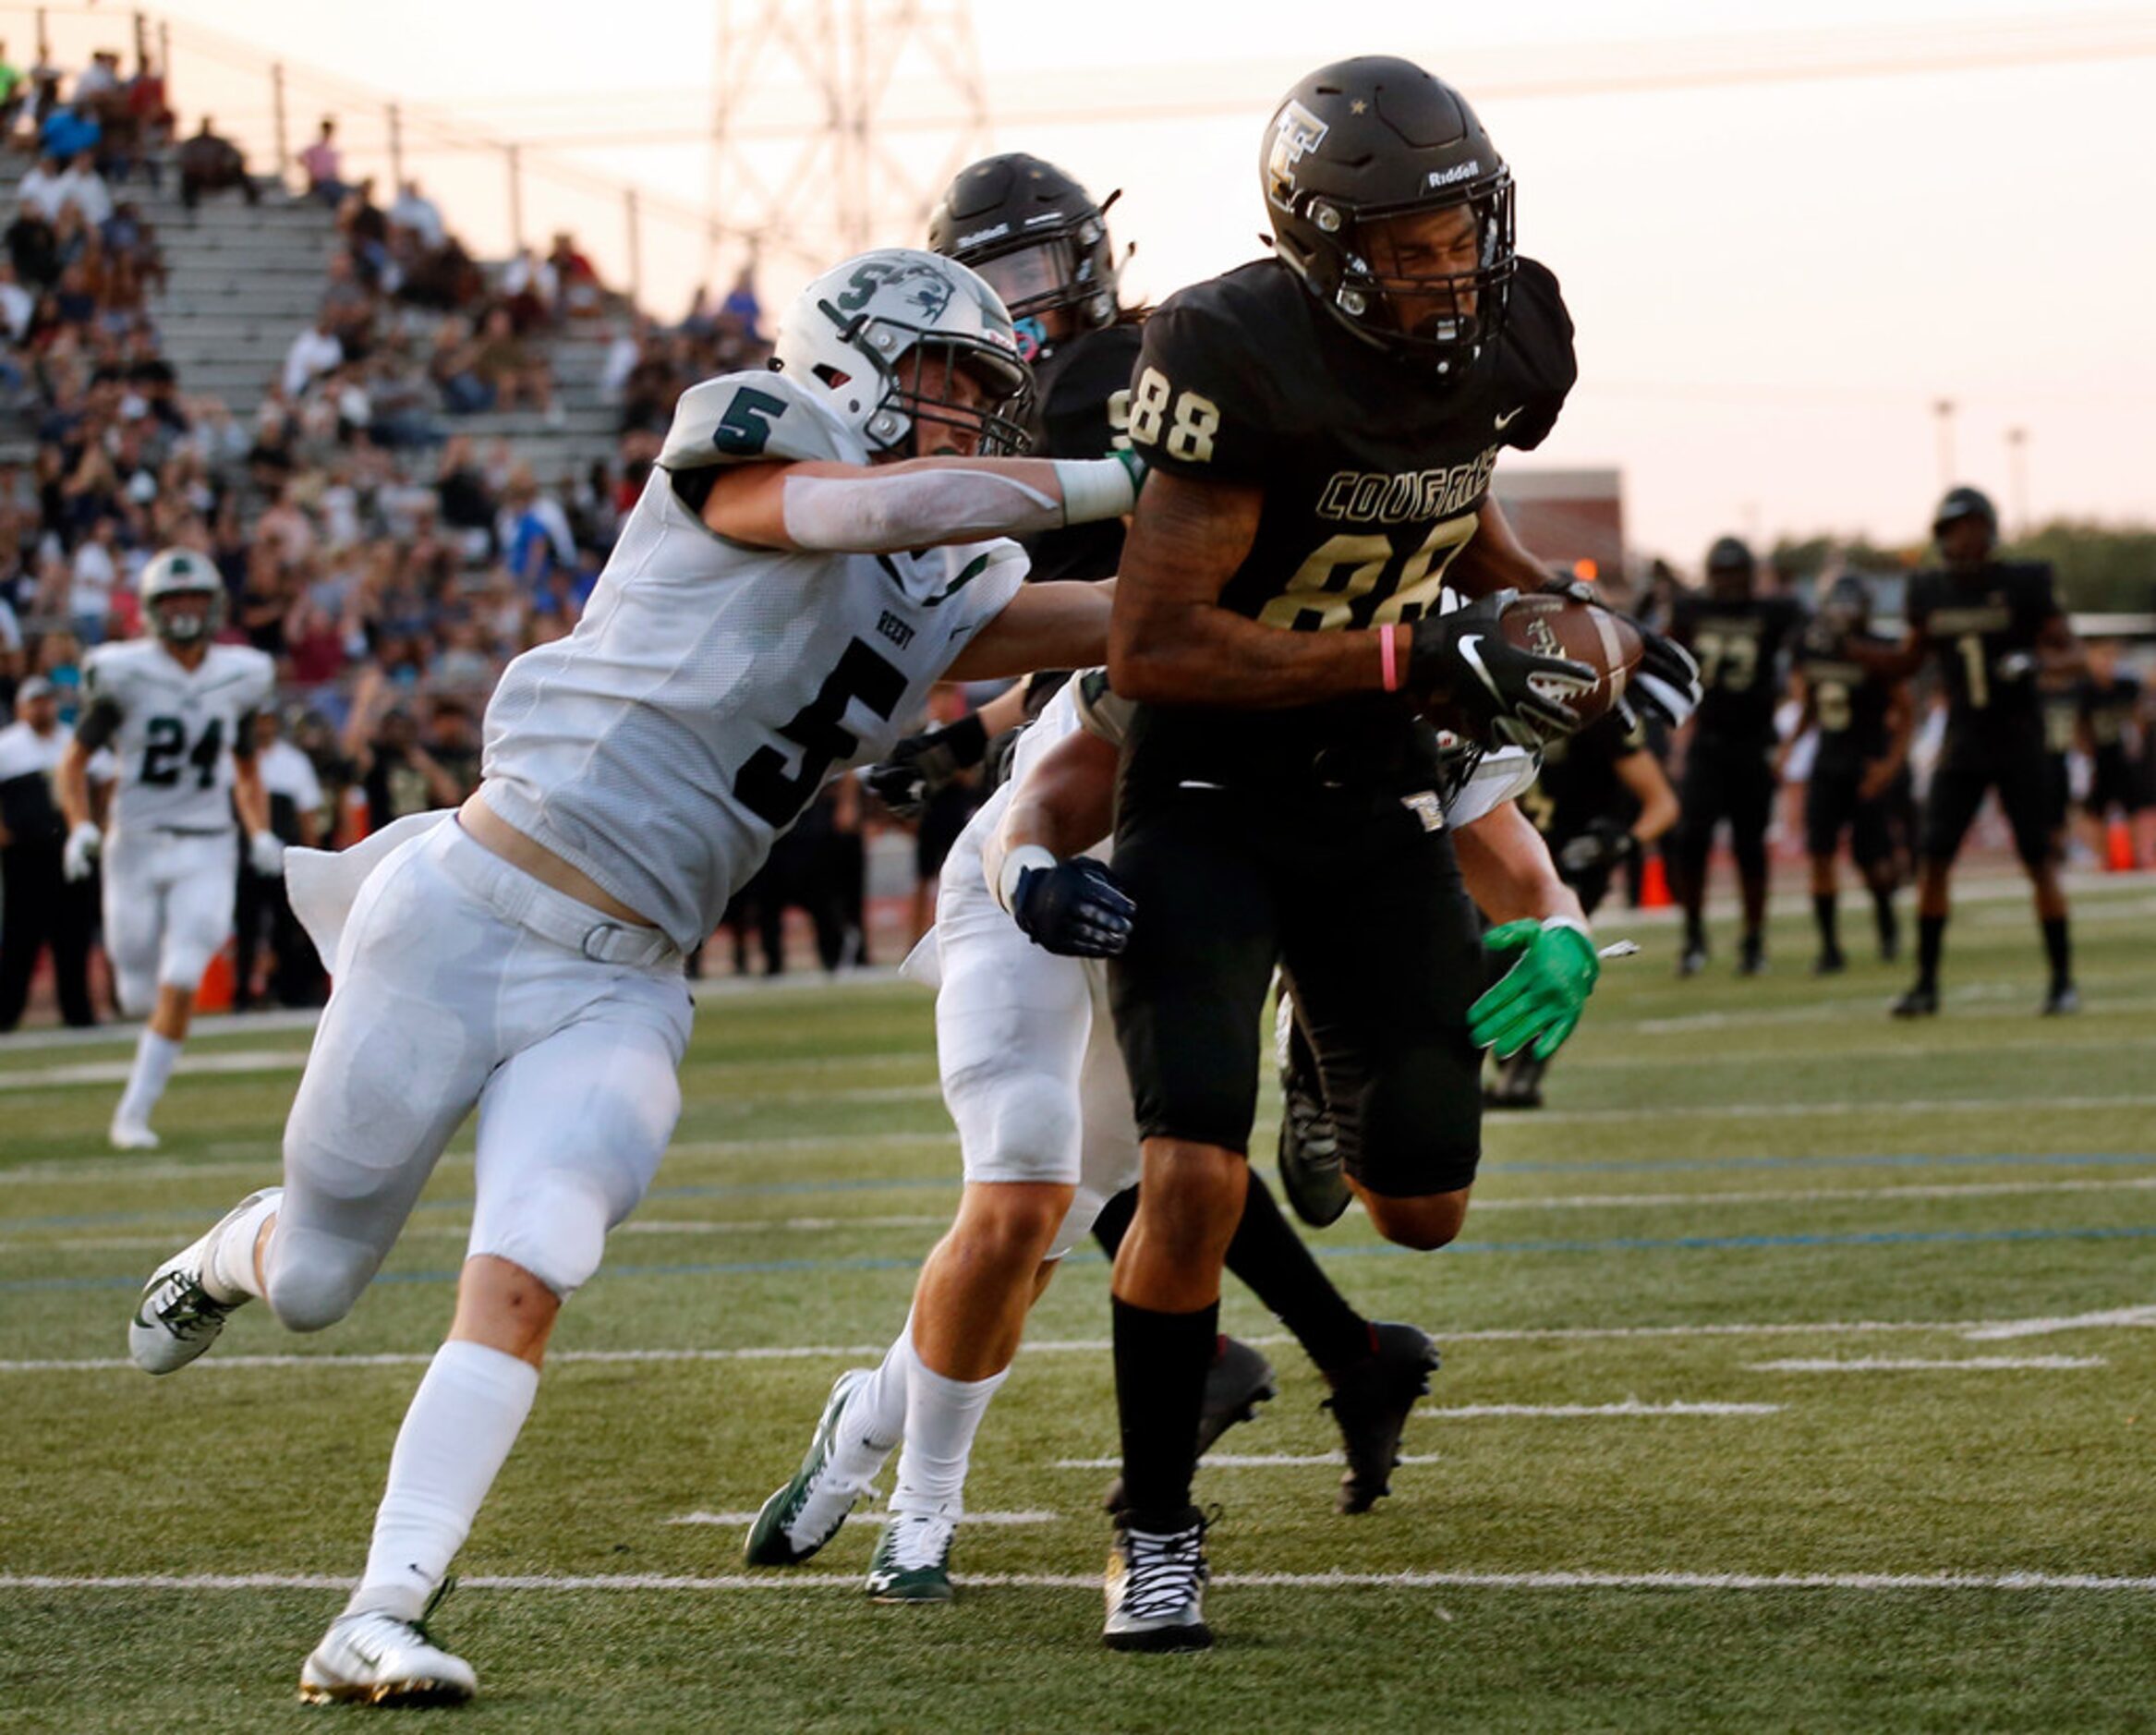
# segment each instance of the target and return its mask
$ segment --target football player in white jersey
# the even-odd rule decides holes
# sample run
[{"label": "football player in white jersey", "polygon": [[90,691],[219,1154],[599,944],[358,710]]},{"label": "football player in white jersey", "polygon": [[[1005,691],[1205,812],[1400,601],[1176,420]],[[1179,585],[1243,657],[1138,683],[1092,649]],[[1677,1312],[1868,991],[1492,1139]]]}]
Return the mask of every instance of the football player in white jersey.
[{"label": "football player in white jersey", "polygon": [[[938,1056],[947,1104],[959,1129],[966,1183],[955,1224],[925,1262],[909,1319],[879,1366],[840,1376],[796,1474],[769,1498],[749,1532],[744,1554],[752,1565],[797,1565],[831,1539],[901,1440],[903,1444],[887,1525],[871,1563],[866,1589],[879,1602],[931,1602],[950,1599],[949,1557],[973,1440],[1015,1353],[1028,1313],[1070,1247],[1087,1234],[1105,1204],[1137,1183],[1142,1159],[1129,1082],[1108,1015],[1106,958],[1122,951],[1137,912],[1105,864],[1118,757],[1130,711],[1096,668],[1072,678],[1017,740],[1007,782],[973,819],[945,866],[935,927],[906,968],[938,987]],[[1442,760],[1424,820],[1451,827],[1467,888],[1492,919],[1584,927],[1580,905],[1511,797],[1534,780],[1535,758],[1513,749]],[[1381,1495],[1405,1412],[1399,1410],[1370,1474]],[[1415,1391],[1430,1358],[1428,1340],[1411,1327],[1388,1326],[1414,1341]],[[1593,979],[1587,977],[1567,1015],[1575,1019]]]},{"label": "football player in white jersey", "polygon": [[721,376],[684,393],[653,472],[575,632],[513,662],[488,707],[482,787],[454,814],[412,815],[337,857],[294,850],[286,872],[295,909],[332,964],[334,986],[285,1130],[284,1186],[256,1194],[152,1274],[130,1328],[130,1353],[149,1372],[169,1372],[203,1352],[234,1306],[260,1296],[288,1329],[316,1330],[344,1316],[381,1265],[452,1133],[478,1107],[475,1213],[453,1322],[404,1419],[361,1584],[301,1670],[306,1699],[392,1704],[468,1698],[475,1672],[430,1639],[420,1622],[528,1412],[559,1306],[599,1266],[607,1234],[644,1196],[679,1114],[678,1067],[692,1017],[681,964],[836,767],[886,753],[935,680],[1011,673],[1105,655],[1106,587],[1022,583],[1024,561],[1008,536],[1128,512],[1138,476],[1125,462],[1007,458],[1027,379],[1003,304],[972,272],[930,254],[888,249],[846,262],[809,285],[785,316],[772,371]]},{"label": "football player in white jersey", "polygon": [[[85,661],[86,706],[55,782],[69,829],[63,866],[69,880],[84,880],[103,856],[103,932],[121,1009],[146,1018],[130,1076],[111,1122],[110,1140],[117,1149],[151,1148],[159,1142],[149,1122],[185,1041],[203,971],[232,931],[237,865],[236,806],[256,872],[277,873],[283,847],[270,829],[268,801],[254,761],[253,714],[272,698],[275,672],[271,658],[253,648],[213,643],[224,596],[222,576],[205,554],[183,547],[159,552],[144,569],[139,592],[150,636],[93,649]],[[108,840],[92,819],[89,769],[93,756],[109,746],[119,767]]]}]

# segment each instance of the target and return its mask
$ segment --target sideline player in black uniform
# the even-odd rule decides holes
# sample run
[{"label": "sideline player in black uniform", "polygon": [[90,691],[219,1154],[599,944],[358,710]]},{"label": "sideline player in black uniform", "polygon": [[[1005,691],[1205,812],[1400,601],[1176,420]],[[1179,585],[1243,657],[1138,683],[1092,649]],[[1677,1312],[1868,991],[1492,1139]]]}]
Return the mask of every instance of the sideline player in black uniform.
[{"label": "sideline player in black uniform", "polygon": [[[930,246],[976,271],[1006,298],[1035,370],[1035,453],[1059,458],[1098,458],[1128,446],[1129,385],[1140,350],[1143,310],[1121,307],[1105,214],[1118,195],[1097,205],[1083,185],[1060,168],[1030,155],[1013,152],[975,163],[955,176],[930,219]],[[1363,1512],[1386,1494],[1400,1432],[1437,1359],[1429,1336],[1411,1325],[1367,1320],[1341,1295],[1287,1223],[1268,1189],[1254,1177],[1228,1266],[1292,1332],[1332,1388],[1327,1403],[1341,1431],[1349,1467],[1338,1496],[1341,1511]],[[1198,1433],[1200,1452],[1276,1390],[1274,1372],[1261,1352],[1223,1337],[1209,1374]],[[1097,582],[1114,576],[1124,547],[1120,520],[1048,532],[1026,544],[1037,576]],[[957,757],[951,737],[961,724],[934,733],[932,762],[914,750],[871,772],[871,785],[902,802]],[[1035,675],[970,721],[984,753],[991,735],[1037,711],[1066,675]],[[1136,1211],[1134,1187],[1108,1202],[1095,1225],[1096,1237],[1112,1260]],[[967,1224],[992,1235],[995,1222]]]},{"label": "sideline player in black uniform", "polygon": [[2088,644],[2089,673],[2078,688],[2079,734],[2089,758],[2090,782],[2082,807],[2088,843],[2101,862],[2106,856],[2108,824],[2114,815],[2131,826],[2148,804],[2148,795],[2133,743],[2143,738],[2144,689],[2138,678],[2119,669],[2116,642],[2106,640]]},{"label": "sideline player in black uniform", "polygon": [[[1649,743],[1645,720],[1616,712],[1572,736],[1547,744],[1536,783],[1519,798],[1520,807],[1544,838],[1560,876],[1591,918],[1608,892],[1612,878],[1678,822],[1680,804]],[[1551,1062],[1524,1048],[1502,1063],[1485,1096],[1489,1107],[1534,1110],[1543,1106],[1542,1083]]]},{"label": "sideline player in black uniform", "polygon": [[1892,643],[1871,632],[1871,589],[1859,575],[1845,572],[1831,584],[1813,628],[1805,634],[1798,649],[1796,681],[1803,711],[1793,739],[1816,727],[1817,751],[1805,791],[1805,825],[1813,908],[1820,943],[1813,974],[1836,974],[1847,967],[1838,935],[1837,851],[1847,831],[1853,861],[1871,892],[1881,958],[1891,961],[1898,950],[1898,926],[1893,899],[1902,878],[1901,850],[1896,834],[1897,788],[1904,777],[1916,714],[1906,682],[1881,673],[1842,654],[1843,640],[1851,637],[1883,650]]},{"label": "sideline player in black uniform", "polygon": [[2003,562],[1993,555],[1998,533],[1995,507],[1975,488],[1956,487],[1944,497],[1932,526],[1944,565],[1912,576],[1905,606],[1907,635],[1901,646],[1881,649],[1848,642],[1845,654],[1883,673],[1906,678],[1934,654],[1948,697],[1945,745],[1924,806],[1919,848],[1919,972],[1916,983],[1891,1009],[1897,1017],[1929,1016],[1938,1011],[1938,974],[1949,913],[1951,868],[1986,793],[1995,787],[2031,883],[2052,977],[2041,1011],[2053,1015],[2079,1010],[2072,977],[2067,903],[2058,876],[2053,798],[2047,771],[2038,675],[2071,673],[2082,665],[2081,648],[2057,601],[2052,570],[2044,562]]},{"label": "sideline player in black uniform", "polygon": [[[1509,171],[1460,96],[1408,61],[1372,56],[1326,67],[1296,86],[1266,129],[1260,172],[1278,255],[1176,294],[1147,320],[1131,401],[1130,437],[1151,467],[1121,564],[1109,648],[1113,686],[1138,706],[1120,771],[1115,866],[1142,916],[1111,975],[1113,1008],[1145,1144],[1138,1212],[1114,1268],[1114,1342],[1126,1497],[1108,1574],[1108,1644],[1175,1651],[1210,1644],[1202,1607],[1205,1520],[1190,1501],[1193,1440],[1216,1331],[1220,1270],[1246,1195],[1264,1005],[1277,962],[1285,965],[1332,1098],[1358,1105],[1341,1123],[1349,1171],[1381,1234],[1431,1249],[1458,1233],[1480,1154],[1479,1054],[1467,1014],[1487,975],[1408,695],[1453,706],[1476,739],[1534,740],[1574,725],[1560,698],[1582,671],[1514,649],[1497,629],[1501,599],[1439,613],[1443,584],[1477,595],[1544,579],[1487,495],[1500,451],[1543,441],[1575,378],[1570,322],[1552,274],[1514,253]],[[1595,971],[1593,944],[1575,924],[1547,924],[1516,968],[1581,998]]]},{"label": "sideline player in black uniform", "polygon": [[1689,977],[1703,967],[1708,952],[1703,916],[1707,865],[1717,825],[1726,819],[1740,884],[1744,928],[1739,972],[1750,976],[1763,969],[1768,874],[1765,839],[1774,797],[1775,709],[1784,686],[1783,665],[1803,621],[1794,598],[1759,593],[1757,563],[1749,546],[1734,536],[1715,541],[1706,559],[1706,591],[1678,598],[1672,635],[1698,659],[1704,692],[1689,746],[1681,785],[1682,812],[1672,865],[1685,917],[1685,940],[1678,972]]}]

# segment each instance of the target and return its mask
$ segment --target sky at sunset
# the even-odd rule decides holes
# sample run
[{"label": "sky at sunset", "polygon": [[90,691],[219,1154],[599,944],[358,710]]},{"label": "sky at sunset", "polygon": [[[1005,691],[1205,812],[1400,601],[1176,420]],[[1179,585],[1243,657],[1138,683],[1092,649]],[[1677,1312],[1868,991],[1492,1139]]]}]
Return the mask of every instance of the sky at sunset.
[{"label": "sky at sunset", "polygon": [[[2024,429],[2030,515],[2156,520],[2156,8],[1949,5],[1941,0],[1512,2],[1507,5],[1214,6],[1096,0],[1084,6],[976,6],[975,26],[996,147],[1052,157],[1101,193],[1121,187],[1114,232],[1139,246],[1126,283],[1146,299],[1255,255],[1262,219],[1254,168],[1259,134],[1278,94],[1303,70],[1350,53],[1402,53],[1462,86],[1516,171],[1521,247],[1557,271],[1579,326],[1581,382],[1555,436],[1529,463],[1621,467],[1633,542],[1691,564],[1715,533],[1855,532],[1898,541],[1920,532],[1942,478],[1936,399],[1953,399],[1954,468],[2020,515],[2006,433]],[[168,13],[503,135],[576,132],[643,141],[550,149],[701,210],[711,154],[694,136],[711,108],[717,11],[709,0],[637,0],[634,6],[416,0],[293,7],[286,0],[177,0]],[[498,170],[469,152],[414,159],[457,225],[486,244],[504,234]],[[679,221],[643,224],[645,277],[662,310],[675,316],[698,275],[731,270]],[[611,271],[624,255],[618,208],[599,202],[577,223]],[[527,194],[528,230],[555,220],[536,183]],[[300,90],[292,103],[297,128],[327,102]],[[774,89],[779,113],[805,112],[806,94]],[[774,299],[799,272],[774,269],[764,285]],[[1792,80],[1769,76],[1794,66],[1835,74]],[[176,101],[191,115],[184,56]]]}]

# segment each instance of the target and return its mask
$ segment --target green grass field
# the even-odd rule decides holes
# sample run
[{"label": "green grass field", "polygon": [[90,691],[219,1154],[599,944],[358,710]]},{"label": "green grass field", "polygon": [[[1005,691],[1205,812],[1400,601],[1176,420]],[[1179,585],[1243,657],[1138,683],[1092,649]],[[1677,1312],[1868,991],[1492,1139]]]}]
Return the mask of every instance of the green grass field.
[{"label": "green grass field", "polygon": [[[1243,1292],[1228,1293],[1228,1328],[1267,1342],[1283,1389],[1199,1485],[1225,1511],[1213,1540],[1215,1651],[1200,1657],[1114,1657],[1099,1649],[1100,1495],[1116,1437],[1100,1261],[1073,1258],[982,1435],[969,1501],[977,1513],[1033,1515],[960,1533],[961,1601],[945,1609],[873,1608],[858,1589],[876,1531],[858,1520],[809,1569],[745,1575],[737,1521],[791,1470],[832,1377],[886,1343],[956,1193],[956,1150],[936,1090],[929,999],[904,984],[715,996],[700,1009],[680,1134],[658,1188],[563,1320],[535,1416],[478,1523],[437,1628],[481,1673],[470,1729],[2152,1729],[2156,1715],[2156,885],[2133,880],[2079,898],[2082,1017],[2041,1022],[2036,936],[2017,897],[1968,904],[1952,932],[1947,1016],[1910,1028],[1883,1015],[1904,974],[1871,963],[1815,983],[1800,924],[1777,926],[1775,973],[1753,983],[1727,972],[1676,982],[1668,929],[1641,930],[1648,955],[1612,969],[1539,1114],[1496,1122],[1466,1237],[1439,1256],[1400,1255],[1351,1218],[1314,1241],[1363,1310],[1428,1326],[1447,1357],[1389,1498],[1366,1519],[1337,1518],[1319,1381]],[[262,1730],[366,1714],[300,1708],[297,1668],[357,1566],[400,1412],[446,1319],[469,1201],[468,1136],[446,1160],[383,1280],[338,1329],[296,1340],[249,1308],[204,1364],[154,1384],[124,1363],[124,1323],[141,1275],[243,1191],[270,1178],[305,1033],[258,1026],[199,1039],[164,1107],[162,1152],[123,1159],[103,1149],[126,1046],[0,1047],[0,1730]]]}]

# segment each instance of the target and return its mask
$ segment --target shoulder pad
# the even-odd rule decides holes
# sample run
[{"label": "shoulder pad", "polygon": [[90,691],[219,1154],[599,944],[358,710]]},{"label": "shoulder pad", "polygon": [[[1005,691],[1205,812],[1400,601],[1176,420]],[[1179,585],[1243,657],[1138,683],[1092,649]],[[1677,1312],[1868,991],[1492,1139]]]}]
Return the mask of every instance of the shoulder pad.
[{"label": "shoulder pad", "polygon": [[702,382],[681,394],[658,465],[675,472],[741,462],[823,460],[856,464],[867,462],[867,452],[815,394],[818,390],[782,373],[746,370]]},{"label": "shoulder pad", "polygon": [[1578,376],[1573,326],[1556,276],[1536,260],[1520,258],[1510,288],[1501,345],[1508,395],[1515,392],[1526,400],[1526,412],[1506,426],[1506,444],[1530,451],[1546,440]]}]

